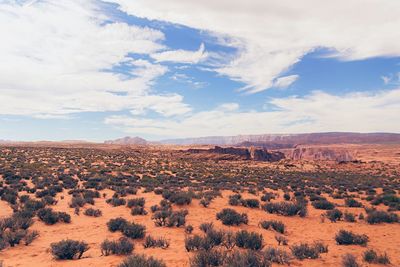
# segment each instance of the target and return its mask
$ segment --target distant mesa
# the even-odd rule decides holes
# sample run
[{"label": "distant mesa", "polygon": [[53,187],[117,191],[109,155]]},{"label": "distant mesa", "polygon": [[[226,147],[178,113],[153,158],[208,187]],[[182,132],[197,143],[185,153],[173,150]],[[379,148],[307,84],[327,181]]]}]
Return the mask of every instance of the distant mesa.
[{"label": "distant mesa", "polygon": [[138,137],[128,137],[128,136],[126,137],[113,140],[108,140],[103,143],[108,144],[126,145],[148,145],[149,143],[145,139]]},{"label": "distant mesa", "polygon": [[238,156],[243,159],[248,160],[262,161],[275,162],[285,158],[284,153],[276,151],[269,151],[265,149],[252,147],[251,148],[247,148],[225,147],[215,146],[215,148],[207,149],[189,149],[185,151],[194,154],[199,154],[203,153],[208,154],[226,154],[231,155]]},{"label": "distant mesa", "polygon": [[163,140],[161,143],[179,145],[203,145],[244,146],[248,147],[255,146],[270,149],[278,149],[295,147],[298,144],[377,144],[400,143],[400,134],[392,133],[362,133],[340,132],[328,132],[326,133],[287,134],[272,134],[250,135],[224,136],[214,136],[194,138],[174,139]]}]

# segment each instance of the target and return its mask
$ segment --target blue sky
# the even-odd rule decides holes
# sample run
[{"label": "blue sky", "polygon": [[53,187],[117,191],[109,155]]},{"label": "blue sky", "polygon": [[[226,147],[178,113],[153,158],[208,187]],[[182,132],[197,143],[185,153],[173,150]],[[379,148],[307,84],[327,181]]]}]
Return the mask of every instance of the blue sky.
[{"label": "blue sky", "polygon": [[[396,13],[400,5],[391,1],[365,1],[359,16],[354,16],[351,6],[358,1],[336,1],[328,7],[311,0],[294,3],[285,0],[278,4],[273,1],[255,1],[252,6],[243,1],[173,1],[159,2],[154,0],[62,1],[43,0],[39,1],[0,1],[0,33],[3,37],[0,46],[1,65],[0,90],[0,140],[67,140],[78,139],[98,141],[129,135],[155,140],[167,138],[243,134],[321,132],[330,131],[381,132],[400,132],[398,118],[400,111],[400,48],[395,45],[400,39],[398,28],[400,21]],[[310,5],[315,12],[310,13]]]}]

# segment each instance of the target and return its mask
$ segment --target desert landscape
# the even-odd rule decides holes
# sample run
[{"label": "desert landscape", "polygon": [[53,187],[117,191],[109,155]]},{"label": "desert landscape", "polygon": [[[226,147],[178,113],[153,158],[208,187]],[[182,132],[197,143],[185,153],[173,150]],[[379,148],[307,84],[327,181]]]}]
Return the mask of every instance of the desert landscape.
[{"label": "desert landscape", "polygon": [[249,266],[400,266],[400,196],[400,154],[400,145],[370,144],[311,144],[276,150],[252,147],[219,147],[200,145],[108,144],[35,143],[3,144],[0,148],[0,233],[0,258],[3,266]]},{"label": "desert landscape", "polygon": [[0,0],[0,267],[371,267],[400,267],[400,0],[18,0]]}]

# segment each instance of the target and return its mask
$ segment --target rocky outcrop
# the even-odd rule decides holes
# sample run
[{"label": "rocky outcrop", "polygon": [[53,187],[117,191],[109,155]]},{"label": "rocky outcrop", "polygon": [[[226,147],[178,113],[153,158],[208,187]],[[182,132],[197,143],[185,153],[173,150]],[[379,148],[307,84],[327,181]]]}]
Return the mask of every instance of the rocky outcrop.
[{"label": "rocky outcrop", "polygon": [[343,149],[338,149],[326,147],[298,147],[288,152],[288,158],[295,160],[325,160],[341,162],[346,162],[353,161],[354,157],[350,151]]},{"label": "rocky outcrop", "polygon": [[215,148],[209,149],[188,149],[187,152],[197,154],[201,153],[216,154],[224,154],[237,156],[243,159],[247,160],[264,161],[273,162],[278,161],[285,158],[285,156],[283,153],[276,151],[269,151],[265,149],[255,148],[256,147],[247,148],[225,147],[216,146]]},{"label": "rocky outcrop", "polygon": [[251,159],[257,161],[262,161],[275,162],[285,158],[285,156],[282,152],[274,151],[269,151],[265,149],[260,149],[253,147],[252,146],[249,150],[250,156]]},{"label": "rocky outcrop", "polygon": [[148,143],[145,139],[138,137],[127,137],[129,136],[122,138],[114,140],[108,140],[103,143],[107,144],[111,144],[126,145],[147,145]]}]

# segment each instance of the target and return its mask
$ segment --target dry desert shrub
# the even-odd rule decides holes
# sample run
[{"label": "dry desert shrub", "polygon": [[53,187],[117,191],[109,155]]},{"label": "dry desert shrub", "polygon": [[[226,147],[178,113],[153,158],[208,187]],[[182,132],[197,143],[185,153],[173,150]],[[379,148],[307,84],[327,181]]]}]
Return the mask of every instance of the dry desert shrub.
[{"label": "dry desert shrub", "polygon": [[151,257],[153,256],[148,257],[142,254],[133,254],[125,259],[122,263],[117,266],[120,267],[166,267],[166,264],[161,260]]},{"label": "dry desert shrub", "polygon": [[51,243],[51,252],[56,259],[65,260],[79,259],[82,257],[83,253],[87,251],[89,248],[88,244],[82,241],[78,241],[67,239],[66,240],[58,241],[60,242]]}]

